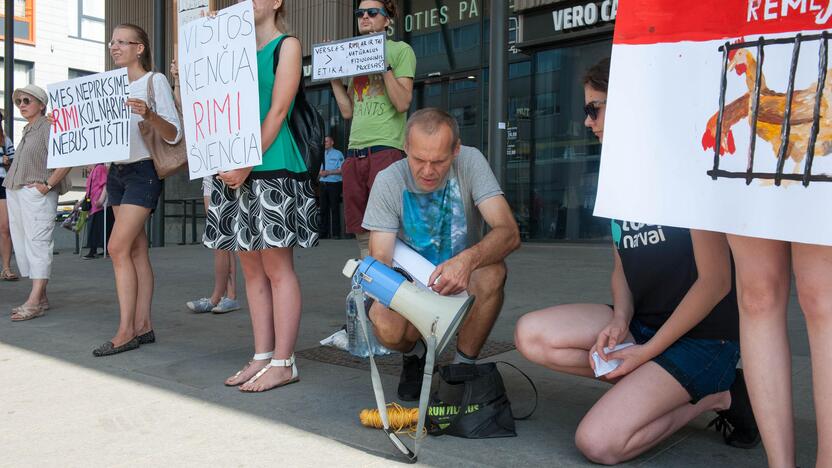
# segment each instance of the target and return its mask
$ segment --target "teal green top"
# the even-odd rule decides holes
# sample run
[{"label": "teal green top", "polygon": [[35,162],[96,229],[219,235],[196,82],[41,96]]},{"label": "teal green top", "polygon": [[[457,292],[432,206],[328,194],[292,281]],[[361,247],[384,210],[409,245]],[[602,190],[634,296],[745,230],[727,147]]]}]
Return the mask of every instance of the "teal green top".
[{"label": "teal green top", "polygon": [[[264,151],[262,164],[253,168],[254,172],[285,170],[297,173],[305,173],[307,169],[299,150],[291,134],[288,124],[288,120],[294,106],[294,99],[288,113],[276,138],[269,148]],[[268,43],[264,48],[257,52],[260,119],[262,125],[272,105],[272,94],[276,78],[274,71],[274,53],[279,41],[286,35],[282,35]]]}]

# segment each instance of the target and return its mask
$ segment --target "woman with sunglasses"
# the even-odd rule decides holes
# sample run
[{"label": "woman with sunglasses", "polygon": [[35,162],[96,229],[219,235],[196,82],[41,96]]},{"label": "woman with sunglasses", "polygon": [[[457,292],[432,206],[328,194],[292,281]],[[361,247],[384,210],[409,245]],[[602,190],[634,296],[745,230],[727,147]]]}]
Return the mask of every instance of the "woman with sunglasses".
[{"label": "woman with sunglasses", "polygon": [[229,386],[237,386],[243,392],[263,392],[299,381],[294,353],[302,311],[300,284],[294,268],[293,247],[309,248],[317,245],[316,219],[318,210],[307,168],[289,129],[288,120],[302,76],[301,63],[301,44],[297,39],[286,34],[286,2],[282,0],[254,0],[253,5],[257,46],[258,76],[263,157],[260,166],[219,173],[213,182],[204,243],[210,249],[237,250],[243,271],[254,337],[254,355],[245,367],[224,382]]},{"label": "woman with sunglasses", "polygon": [[32,289],[26,301],[12,310],[11,320],[24,321],[43,316],[49,307],[46,291],[51,272],[54,243],[53,235],[59,194],[66,193],[69,187],[65,178],[71,168],[47,170],[47,158],[50,128],[50,123],[45,116],[48,99],[46,91],[37,86],[30,84],[13,92],[13,99],[21,114],[27,121],[12,164],[3,182],[7,197],[10,233],[21,275],[32,279]]},{"label": "woman with sunglasses", "polygon": [[15,151],[12,140],[6,135],[2,125],[3,123],[3,115],[0,111],[0,256],[2,259],[2,269],[0,269],[0,280],[9,281],[17,281],[20,277],[11,269],[12,243],[9,227],[9,223],[6,198],[7,198],[6,191],[2,185],[13,160]]},{"label": "woman with sunglasses", "polygon": [[[611,281],[613,304],[574,304],[560,305],[529,313],[518,321],[515,333],[516,348],[528,359],[556,371],[591,378],[596,376],[596,367],[620,359],[618,367],[600,378],[614,385],[589,411],[578,426],[575,438],[579,450],[592,461],[605,464],[616,464],[633,458],[653,447],[698,416],[709,411],[718,411],[714,424],[723,431],[726,444],[749,449],[759,443],[759,437],[751,410],[741,370],[735,370],[739,356],[738,315],[729,247],[723,234],[612,220],[614,266]],[[584,80],[586,125],[602,142],[609,70],[608,58],[590,69]],[[627,345],[615,352],[616,345]]]},{"label": "woman with sunglasses", "polygon": [[[131,110],[130,132],[130,158],[110,165],[106,187],[109,204],[113,209],[115,220],[111,236],[108,240],[108,250],[113,263],[119,305],[120,323],[115,335],[92,352],[97,358],[135,349],[141,345],[156,342],[151,320],[151,305],[154,287],[154,277],[148,253],[148,241],[145,231],[145,223],[157,203],[161,190],[161,184],[151,158],[151,154],[140,133],[139,122],[144,120],[170,144],[175,144],[181,139],[181,124],[176,111],[171,89],[164,75],[152,72],[151,50],[148,35],[141,27],[131,24],[122,24],[114,28],[109,45],[109,52],[116,66],[127,68],[130,98],[127,103]],[[152,80],[153,91],[155,98],[155,110],[148,106],[148,80]]]}]

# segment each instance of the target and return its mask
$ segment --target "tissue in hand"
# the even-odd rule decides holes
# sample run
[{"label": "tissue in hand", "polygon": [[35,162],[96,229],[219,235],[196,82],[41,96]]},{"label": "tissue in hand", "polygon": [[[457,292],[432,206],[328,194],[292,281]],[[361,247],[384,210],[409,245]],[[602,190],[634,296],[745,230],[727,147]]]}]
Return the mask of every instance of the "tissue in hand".
[{"label": "tissue in hand", "polygon": [[[593,352],[592,357],[594,364],[594,372],[596,378],[607,374],[619,367],[622,361],[619,359],[612,359],[608,361],[603,360],[597,352]],[[612,350],[606,347],[604,349],[605,355],[631,346],[635,343],[625,343],[618,345]]]}]

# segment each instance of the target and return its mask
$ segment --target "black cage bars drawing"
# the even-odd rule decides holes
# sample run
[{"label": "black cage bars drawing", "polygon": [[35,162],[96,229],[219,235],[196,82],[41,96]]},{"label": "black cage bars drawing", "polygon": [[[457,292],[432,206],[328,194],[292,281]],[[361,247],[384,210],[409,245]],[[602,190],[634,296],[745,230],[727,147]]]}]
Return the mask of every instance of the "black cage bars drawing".
[{"label": "black cage bars drawing", "polygon": [[[756,41],[732,43],[727,42],[718,49],[722,54],[722,65],[719,101],[719,109],[716,128],[713,169],[706,172],[714,180],[721,178],[744,178],[748,185],[755,179],[773,179],[775,185],[780,186],[783,180],[801,181],[804,187],[813,182],[832,182],[832,176],[824,174],[812,174],[812,165],[815,154],[815,148],[819,131],[821,105],[827,74],[829,31],[824,31],[819,34],[807,35],[798,34],[792,38],[765,39],[762,35]],[[720,154],[722,147],[722,126],[724,117],[729,57],[730,51],[755,47],[757,54],[756,75],[750,119],[751,129],[746,171],[742,172],[733,172],[720,169]],[[765,47],[774,44],[794,44],[787,88],[785,95],[787,97],[781,133],[781,144],[777,156],[776,172],[754,172],[754,165],[763,64],[765,60]],[[819,70],[813,118],[804,165],[803,174],[784,174],[783,170],[787,156],[791,126],[792,101],[794,93],[794,83],[797,70],[801,44],[810,41],[820,41],[818,64]]]}]

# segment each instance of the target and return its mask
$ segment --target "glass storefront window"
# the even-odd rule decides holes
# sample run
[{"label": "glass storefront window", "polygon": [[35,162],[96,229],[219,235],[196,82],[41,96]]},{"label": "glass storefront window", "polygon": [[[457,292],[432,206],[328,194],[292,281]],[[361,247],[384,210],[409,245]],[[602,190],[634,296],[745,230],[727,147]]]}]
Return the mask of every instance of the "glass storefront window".
[{"label": "glass storefront window", "polygon": [[604,239],[608,237],[608,221],[592,216],[597,186],[601,146],[595,137],[585,126],[583,87],[581,80],[585,71],[610,53],[610,42],[606,40],[587,44],[542,51],[535,54],[534,64],[531,136],[532,140],[532,155],[529,165],[528,193],[523,199],[529,210],[527,238],[545,240],[553,239],[574,240]]},{"label": "glass storefront window", "polygon": [[447,0],[440,2],[433,0],[402,0],[399,5],[401,9],[400,18],[394,28],[394,37],[409,43],[418,57],[416,77],[438,73],[445,74],[456,70],[479,67],[482,46],[481,25],[483,14],[483,0]]}]

